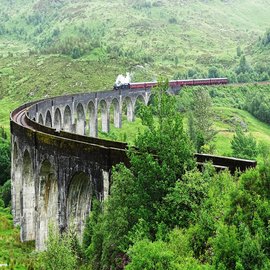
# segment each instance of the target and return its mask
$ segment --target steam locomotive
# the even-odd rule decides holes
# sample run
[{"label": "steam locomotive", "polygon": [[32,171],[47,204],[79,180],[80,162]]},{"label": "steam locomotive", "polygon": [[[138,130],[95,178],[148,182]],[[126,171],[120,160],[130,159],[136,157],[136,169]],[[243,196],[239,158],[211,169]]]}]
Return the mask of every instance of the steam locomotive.
[{"label": "steam locomotive", "polygon": [[[172,88],[179,88],[183,86],[189,86],[208,85],[216,85],[225,84],[229,83],[227,78],[207,78],[205,79],[197,79],[179,80],[175,80],[169,81],[169,87]],[[158,82],[139,82],[137,83],[122,83],[114,84],[114,90],[125,89],[134,89],[151,88],[156,86]]]}]

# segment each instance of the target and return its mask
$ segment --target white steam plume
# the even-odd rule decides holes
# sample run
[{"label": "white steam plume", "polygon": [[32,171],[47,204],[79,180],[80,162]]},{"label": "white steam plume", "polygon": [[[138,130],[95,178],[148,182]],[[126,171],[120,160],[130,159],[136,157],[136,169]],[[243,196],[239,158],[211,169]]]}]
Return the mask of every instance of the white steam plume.
[{"label": "white steam plume", "polygon": [[118,75],[115,83],[116,86],[119,86],[123,84],[127,84],[131,82],[131,78],[130,73],[129,74],[127,71],[126,76],[122,75],[123,74]]}]

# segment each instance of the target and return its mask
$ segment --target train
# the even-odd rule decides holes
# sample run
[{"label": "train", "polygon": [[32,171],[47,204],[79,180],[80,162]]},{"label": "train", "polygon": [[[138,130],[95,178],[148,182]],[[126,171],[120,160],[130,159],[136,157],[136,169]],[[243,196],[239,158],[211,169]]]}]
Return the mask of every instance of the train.
[{"label": "train", "polygon": [[[173,80],[169,81],[169,87],[172,88],[179,88],[184,86],[188,86],[209,85],[216,85],[227,84],[229,79],[225,78],[206,78],[204,79],[197,79],[177,80]],[[123,82],[125,83],[115,83],[114,86],[114,90],[125,89],[140,89],[144,88],[145,89],[155,87],[157,84],[157,82],[145,82],[129,83]]]}]

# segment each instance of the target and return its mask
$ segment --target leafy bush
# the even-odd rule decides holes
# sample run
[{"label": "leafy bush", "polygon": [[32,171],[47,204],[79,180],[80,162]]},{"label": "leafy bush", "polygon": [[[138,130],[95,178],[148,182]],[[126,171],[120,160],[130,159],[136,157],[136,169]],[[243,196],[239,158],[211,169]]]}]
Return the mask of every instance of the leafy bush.
[{"label": "leafy bush", "polygon": [[205,198],[208,188],[208,184],[207,177],[198,171],[196,169],[195,171],[187,172],[183,177],[181,181],[177,181],[175,185],[163,200],[164,204],[160,210],[159,209],[158,218],[159,222],[162,222],[172,229],[176,227],[183,228],[187,227],[196,221],[198,217],[200,211],[200,206]]},{"label": "leafy bush", "polygon": [[139,270],[143,269],[148,270],[176,270],[175,263],[175,257],[174,253],[167,248],[165,243],[161,241],[153,242],[148,241],[150,240],[143,240],[138,242],[129,250],[129,254],[132,262],[125,267],[126,270]]},{"label": "leafy bush", "polygon": [[39,257],[36,265],[37,269],[52,270],[72,270],[77,268],[78,261],[77,260],[76,252],[73,248],[73,243],[74,239],[72,234],[70,231],[66,232],[61,235],[56,228],[50,226],[48,240],[47,242],[46,251],[39,254]]},{"label": "leafy bush", "polygon": [[241,158],[251,159],[255,159],[257,157],[258,153],[257,145],[256,141],[251,134],[248,135],[244,134],[244,133],[241,128],[238,127],[234,136],[231,142],[231,145],[233,152],[232,151],[233,156]]},{"label": "leafy bush", "polygon": [[258,92],[249,93],[249,95],[247,97],[245,106],[247,110],[248,111],[257,118],[262,121],[268,123],[270,123],[270,110],[269,106],[270,98],[269,94],[266,92],[260,91],[256,91]]},{"label": "leafy bush", "polygon": [[169,23],[172,24],[177,24],[177,19],[175,17],[171,17],[170,19],[169,17]]},{"label": "leafy bush", "polygon": [[148,9],[152,7],[152,3],[150,1],[142,0],[137,0],[139,1],[135,1],[137,2],[131,6],[135,9],[139,9],[138,10],[145,8]]},{"label": "leafy bush", "polygon": [[2,128],[0,127],[0,150],[0,185],[3,185],[9,178],[10,180],[10,170],[11,166],[10,159],[10,144],[6,141],[7,137],[6,134]]},{"label": "leafy bush", "polygon": [[0,186],[0,199],[2,199],[4,203],[4,206],[7,207],[10,205],[11,199],[11,180],[9,180],[5,182],[3,186]]}]

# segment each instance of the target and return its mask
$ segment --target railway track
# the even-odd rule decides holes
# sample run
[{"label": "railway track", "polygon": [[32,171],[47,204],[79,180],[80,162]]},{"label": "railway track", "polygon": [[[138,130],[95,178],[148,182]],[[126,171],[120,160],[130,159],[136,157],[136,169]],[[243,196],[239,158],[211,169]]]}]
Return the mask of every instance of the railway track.
[{"label": "railway track", "polygon": [[28,126],[25,120],[27,108],[26,108],[24,109],[23,109],[14,115],[14,118],[13,118],[15,122],[22,126],[23,127],[30,128],[32,127]]}]

